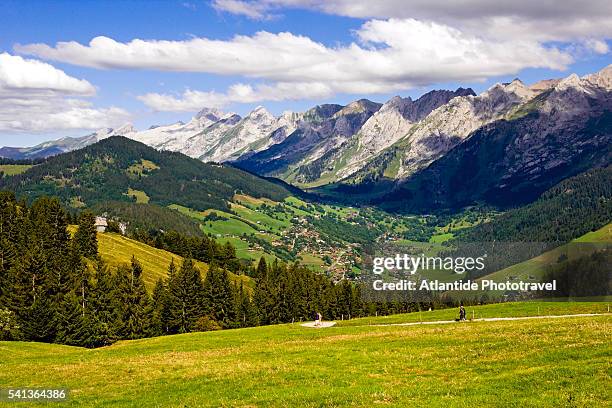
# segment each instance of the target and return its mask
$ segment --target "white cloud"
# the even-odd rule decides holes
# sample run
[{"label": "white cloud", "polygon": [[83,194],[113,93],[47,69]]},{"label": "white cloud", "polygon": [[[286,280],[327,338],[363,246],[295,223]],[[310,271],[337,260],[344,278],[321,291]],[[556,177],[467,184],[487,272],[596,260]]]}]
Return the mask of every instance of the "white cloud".
[{"label": "white cloud", "polygon": [[272,13],[276,13],[289,8],[309,9],[336,15],[367,19],[409,18],[432,21],[451,25],[464,31],[497,38],[517,38],[544,41],[574,41],[586,38],[612,38],[612,3],[608,0],[565,0],[561,1],[549,0],[516,0],[503,2],[487,0],[465,0],[459,1],[437,0],[257,0],[250,1],[232,0],[214,0],[213,5],[217,10],[246,16],[255,19],[261,19]]},{"label": "white cloud", "polygon": [[572,56],[554,47],[547,47],[535,41],[523,40],[490,40],[466,33],[447,25],[410,19],[370,20],[354,33],[359,42],[335,47],[328,47],[307,37],[285,32],[279,33],[259,32],[252,36],[237,36],[227,41],[196,38],[183,41],[135,40],[125,43],[105,37],[96,37],[87,45],[74,42],[61,42],[52,47],[45,44],[33,44],[15,47],[19,52],[73,64],[106,69],[144,69],[197,72],[225,75],[236,75],[259,80],[264,84],[254,85],[237,84],[223,93],[188,91],[180,98],[170,95],[146,94],[140,99],[155,109],[185,110],[199,101],[214,106],[235,102],[309,98],[344,93],[368,94],[393,92],[438,82],[483,80],[491,76],[514,74],[526,67],[564,69],[572,60]]},{"label": "white cloud", "polygon": [[266,101],[296,100],[321,98],[330,97],[333,93],[330,87],[322,83],[276,83],[272,85],[262,84],[253,86],[248,84],[238,83],[229,87],[227,91],[222,93],[211,91],[206,92],[194,90],[187,90],[180,95],[148,93],[137,98],[154,110],[159,111],[189,112],[202,109],[204,107],[219,108],[224,107],[232,103],[252,103]]},{"label": "white cloud", "polygon": [[0,56],[0,97],[3,101],[0,105],[0,132],[42,132],[73,129],[95,129],[125,122],[129,115],[126,111],[113,107],[104,109],[94,108],[90,102],[77,98],[95,95],[95,87],[86,80],[74,78],[49,64],[43,62],[3,53]]},{"label": "white cloud", "polygon": [[606,42],[601,40],[589,39],[590,40],[586,40],[586,46],[591,50],[599,54],[606,54],[609,52],[609,48]]},{"label": "white cloud", "polygon": [[95,88],[88,81],[71,77],[67,75],[62,71],[49,64],[30,59],[25,59],[19,56],[14,56],[7,53],[0,53],[0,94],[5,95],[13,93],[55,93],[90,96],[95,94]]},{"label": "white cloud", "polygon": [[271,16],[268,12],[269,8],[266,4],[260,3],[251,3],[239,0],[215,0],[212,4],[215,9],[219,11],[227,12],[238,15],[242,15],[251,19],[260,20],[271,18]]}]

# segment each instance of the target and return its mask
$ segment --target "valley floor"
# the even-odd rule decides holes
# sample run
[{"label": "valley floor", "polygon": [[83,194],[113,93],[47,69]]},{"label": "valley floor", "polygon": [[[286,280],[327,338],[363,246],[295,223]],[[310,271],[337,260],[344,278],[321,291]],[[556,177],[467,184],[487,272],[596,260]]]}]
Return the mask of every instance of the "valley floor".
[{"label": "valley floor", "polygon": [[[405,326],[388,326],[384,324],[420,321],[448,320],[457,310],[444,310],[340,322],[334,327],[319,330],[303,327],[298,324],[180,335],[133,341],[121,341],[109,347],[92,350],[48,344],[15,342],[0,342],[0,387],[66,387],[71,390],[69,401],[61,406],[95,407],[100,406],[140,407],[261,406],[348,406],[445,407],[606,406],[610,400],[610,375],[612,319],[605,303],[549,303],[540,302],[467,307],[468,316],[511,317],[546,314],[604,313],[598,316],[502,321],[480,321],[452,324]],[[0,406],[33,406],[28,404],[0,403]]]}]

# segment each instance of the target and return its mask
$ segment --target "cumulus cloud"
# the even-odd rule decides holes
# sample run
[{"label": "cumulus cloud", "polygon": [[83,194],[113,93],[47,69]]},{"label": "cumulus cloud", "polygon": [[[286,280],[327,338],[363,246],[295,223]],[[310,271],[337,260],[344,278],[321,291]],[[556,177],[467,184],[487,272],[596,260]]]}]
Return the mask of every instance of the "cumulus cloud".
[{"label": "cumulus cloud", "polygon": [[531,0],[516,0],[509,2],[499,2],[487,0],[466,0],[458,1],[436,0],[256,0],[249,1],[238,0],[214,0],[213,5],[217,10],[240,15],[255,19],[260,19],[288,8],[309,9],[335,15],[368,19],[411,18],[438,22],[451,25],[462,30],[498,38],[527,38],[532,40],[553,41],[571,41],[586,38],[610,38],[612,34],[612,3],[608,0],[566,0],[562,1],[548,0],[535,1]]},{"label": "cumulus cloud", "polygon": [[242,15],[255,20],[262,20],[271,18],[272,16],[269,12],[272,5],[269,5],[262,2],[257,3],[253,2],[251,3],[239,0],[215,0],[212,4],[215,9],[219,11],[227,12],[238,15]]},{"label": "cumulus cloud", "polygon": [[7,53],[0,53],[0,94],[5,95],[14,93],[18,94],[22,93],[67,94],[87,96],[91,96],[95,94],[95,88],[88,81],[71,77],[67,75],[62,71],[49,64],[40,61],[29,59],[25,59],[19,56],[14,56]]},{"label": "cumulus cloud", "polygon": [[91,103],[79,98],[93,96],[96,92],[95,87],[86,80],[74,78],[49,64],[8,54],[3,52],[0,56],[0,97],[3,101],[0,105],[0,132],[41,132],[71,129],[93,129],[125,122],[129,115],[126,111],[113,107],[104,109],[94,108]]},{"label": "cumulus cloud", "polygon": [[333,95],[333,91],[328,85],[321,83],[276,83],[272,85],[260,84],[253,86],[249,84],[240,83],[230,86],[226,92],[187,90],[180,95],[148,93],[137,98],[154,110],[159,111],[189,112],[201,109],[202,107],[221,108],[233,103],[252,103],[266,101],[299,100],[304,99],[326,98]]},{"label": "cumulus cloud", "polygon": [[234,102],[309,98],[344,93],[367,94],[393,92],[438,82],[483,80],[491,76],[514,74],[526,67],[564,69],[572,60],[571,55],[556,48],[527,40],[489,40],[466,33],[447,25],[410,19],[368,20],[354,33],[358,41],[334,47],[328,47],[307,37],[286,32],[276,34],[262,31],[250,36],[236,36],[227,41],[196,38],[183,41],[135,40],[123,43],[107,37],[95,37],[87,46],[74,41],[57,43],[54,47],[44,44],[32,44],[15,47],[20,52],[51,60],[104,69],[145,69],[193,72],[241,76],[255,79],[264,84],[254,85],[237,84],[222,93],[187,91],[180,99],[171,95],[147,94],[140,99],[155,109],[164,110],[173,105],[180,110],[193,105],[195,100],[216,102],[213,106]]}]

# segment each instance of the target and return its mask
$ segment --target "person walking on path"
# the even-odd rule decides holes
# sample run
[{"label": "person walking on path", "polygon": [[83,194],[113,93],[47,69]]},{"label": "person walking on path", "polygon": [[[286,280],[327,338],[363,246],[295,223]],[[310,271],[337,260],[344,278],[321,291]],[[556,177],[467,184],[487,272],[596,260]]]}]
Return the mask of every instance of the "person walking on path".
[{"label": "person walking on path", "polygon": [[466,311],[462,303],[460,306],[460,311],[459,320],[462,321],[466,321]]}]

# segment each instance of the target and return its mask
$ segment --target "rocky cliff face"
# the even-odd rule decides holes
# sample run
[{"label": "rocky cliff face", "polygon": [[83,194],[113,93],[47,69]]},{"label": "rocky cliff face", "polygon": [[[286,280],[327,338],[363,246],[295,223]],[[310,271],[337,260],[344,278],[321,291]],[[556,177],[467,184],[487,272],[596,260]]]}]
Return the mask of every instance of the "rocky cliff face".
[{"label": "rocky cliff face", "polygon": [[434,110],[446,104],[454,98],[462,96],[475,96],[474,92],[470,89],[459,88],[455,91],[439,90],[430,92],[414,101],[409,98],[394,97],[383,105],[381,109],[366,122],[352,142],[344,147],[344,151],[338,152],[337,157],[345,156],[342,167],[332,166],[328,162],[327,167],[335,170],[337,180],[347,177],[364,167],[378,154],[396,143],[407,135],[415,125],[426,117]]},{"label": "rocky cliff face", "polygon": [[[525,91],[524,86],[514,82],[513,95],[507,95],[508,87],[493,89],[499,103],[487,101],[486,116],[490,117],[496,106],[505,114],[479,127],[448,152],[423,169],[398,182],[393,191],[380,199],[390,209],[411,210],[436,207],[442,208],[468,205],[479,201],[501,206],[515,205],[533,200],[542,192],[559,181],[591,168],[606,166],[612,164],[612,102],[611,71],[609,67],[596,74],[580,77],[571,75],[534,94]],[[475,121],[485,115],[469,116]],[[508,109],[518,98],[518,105]],[[486,92],[489,97],[494,93]]]},{"label": "rocky cliff face", "polygon": [[286,179],[292,179],[292,171],[300,166],[314,161],[341,145],[355,134],[372,115],[380,109],[381,105],[367,100],[362,99],[343,107],[339,105],[321,105],[311,109],[303,114],[297,124],[297,128],[280,143],[273,145],[268,149],[253,155],[246,156],[236,161],[236,165],[259,174],[281,176]]},{"label": "rocky cliff face", "polygon": [[204,161],[222,162],[238,157],[246,152],[250,146],[254,146],[259,144],[259,148],[265,148],[269,143],[269,135],[281,127],[285,128],[291,124],[283,122],[282,118],[276,118],[262,106],[258,106],[244,118],[239,121],[231,128],[226,131],[207,149],[200,152],[199,158]]}]

